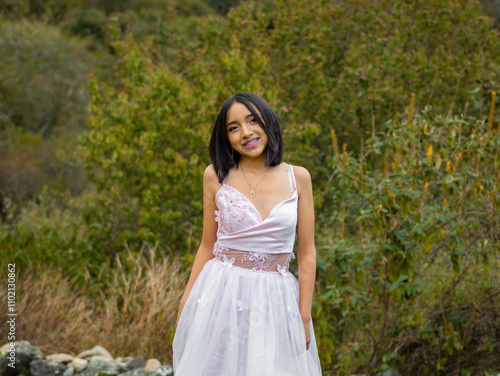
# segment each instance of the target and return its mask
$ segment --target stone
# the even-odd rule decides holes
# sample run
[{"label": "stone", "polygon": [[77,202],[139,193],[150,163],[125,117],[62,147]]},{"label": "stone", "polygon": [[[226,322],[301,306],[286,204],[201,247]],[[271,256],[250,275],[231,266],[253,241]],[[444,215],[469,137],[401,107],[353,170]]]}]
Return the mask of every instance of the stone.
[{"label": "stone", "polygon": [[63,376],[73,376],[75,372],[75,371],[74,367],[70,364],[69,364],[63,374]]},{"label": "stone", "polygon": [[173,371],[173,367],[169,365],[163,364],[165,365],[162,365],[158,368],[152,373],[148,376],[172,376],[174,375]]},{"label": "stone", "polygon": [[149,359],[148,360],[144,368],[148,373],[154,372],[155,370],[161,366],[161,364],[157,359],[153,358]]},{"label": "stone", "polygon": [[135,370],[130,370],[120,375],[121,376],[148,376],[148,372],[144,369],[133,369]]},{"label": "stone", "polygon": [[47,360],[48,360],[60,363],[64,363],[64,364],[68,363],[72,361],[74,357],[71,355],[64,353],[58,353],[56,354],[52,354],[47,356]]},{"label": "stone", "polygon": [[45,376],[62,375],[66,369],[66,366],[62,364],[57,362],[40,359],[37,359],[30,362],[30,372],[31,376]]},{"label": "stone", "polygon": [[113,358],[111,354],[103,347],[99,345],[95,345],[92,349],[84,351],[76,356],[77,358],[88,359],[86,358],[91,358],[94,356],[103,356],[109,358]]},{"label": "stone", "polygon": [[101,360],[107,362],[116,363],[115,360],[111,357],[106,356],[102,355],[95,355],[88,359],[89,362],[95,360]]},{"label": "stone", "polygon": [[[90,350],[85,351],[74,357],[66,353],[60,353],[52,354],[47,357],[37,348],[26,341],[15,342],[13,354],[16,368],[7,367],[10,346],[3,345],[0,349],[6,352],[0,355],[0,376],[173,376],[173,366],[161,363],[155,358],[151,358],[146,361],[143,356],[134,357],[119,357],[114,360],[108,351],[100,346],[96,346]],[[396,376],[394,375],[383,375],[387,376]]]},{"label": "stone", "polygon": [[7,365],[12,362],[9,358],[12,352],[7,352],[3,355],[1,355],[0,365],[0,369],[2,372],[2,376],[15,376],[21,374],[29,374],[30,364],[33,360],[45,360],[44,354],[37,348],[33,346],[27,341],[21,340],[23,341],[18,342],[14,349],[14,358],[15,367],[13,368]]},{"label": "stone", "polygon": [[129,362],[127,364],[127,368],[130,370],[132,370],[140,368],[144,368],[146,364],[146,362],[143,356],[140,356],[136,357]]},{"label": "stone", "polygon": [[[6,353],[10,348],[11,346],[11,342],[7,342],[9,343],[6,343],[0,347],[0,354],[2,355]],[[15,341],[14,343],[13,341],[14,347],[18,345],[20,343],[19,341]]]},{"label": "stone", "polygon": [[101,360],[94,360],[89,362],[87,367],[83,371],[76,374],[76,375],[87,376],[93,376],[100,375],[98,376],[111,375],[117,375],[121,372],[121,368],[113,362],[108,362]]},{"label": "stone", "polygon": [[74,358],[71,363],[71,365],[74,369],[75,372],[80,372],[84,370],[88,365],[88,361],[84,359],[78,358]]}]

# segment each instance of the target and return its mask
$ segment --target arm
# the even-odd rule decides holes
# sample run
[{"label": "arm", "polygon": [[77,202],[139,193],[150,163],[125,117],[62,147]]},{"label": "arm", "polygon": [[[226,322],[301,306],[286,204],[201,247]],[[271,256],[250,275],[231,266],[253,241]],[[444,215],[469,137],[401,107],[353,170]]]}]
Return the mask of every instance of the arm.
[{"label": "arm", "polygon": [[213,252],[213,247],[217,237],[217,224],[214,211],[217,210],[215,202],[215,194],[220,186],[214,169],[212,165],[210,165],[205,170],[203,178],[203,231],[201,243],[196,254],[188,282],[184,293],[181,298],[178,316],[177,318],[176,327],[183,308],[186,302],[192,287],[196,279],[206,262],[214,257]]},{"label": "arm", "polygon": [[316,253],[314,237],[314,229],[315,223],[313,194],[311,177],[308,171],[302,167],[294,167],[296,178],[299,198],[298,207],[297,238],[297,249],[299,273],[299,307],[306,334],[307,348],[309,348],[310,337],[309,324],[311,317],[311,310],[316,274]]}]

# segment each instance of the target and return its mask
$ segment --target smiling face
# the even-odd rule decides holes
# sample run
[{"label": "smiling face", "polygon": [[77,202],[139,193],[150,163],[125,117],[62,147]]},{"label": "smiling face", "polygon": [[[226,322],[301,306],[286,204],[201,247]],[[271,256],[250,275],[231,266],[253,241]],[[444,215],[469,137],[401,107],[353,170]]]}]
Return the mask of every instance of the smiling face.
[{"label": "smiling face", "polygon": [[[226,120],[227,133],[229,141],[234,150],[240,153],[242,157],[255,158],[263,155],[264,157],[268,142],[268,137],[266,133],[259,124],[248,108],[243,104],[239,102],[234,102],[228,110]],[[259,111],[256,108],[255,111],[261,115]]]}]

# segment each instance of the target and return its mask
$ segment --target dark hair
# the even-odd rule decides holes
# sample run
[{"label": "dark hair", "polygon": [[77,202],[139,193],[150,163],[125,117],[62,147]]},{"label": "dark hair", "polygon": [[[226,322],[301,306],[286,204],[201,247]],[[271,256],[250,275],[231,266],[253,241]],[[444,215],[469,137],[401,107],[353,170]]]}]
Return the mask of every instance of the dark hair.
[{"label": "dark hair", "polygon": [[[246,106],[267,135],[268,139],[267,152],[265,166],[275,166],[282,163],[284,150],[283,139],[278,116],[264,99],[255,94],[247,92],[240,92],[228,98],[222,107],[213,128],[209,146],[209,152],[210,158],[218,178],[220,184],[227,174],[232,166],[238,165],[241,155],[235,150],[232,158],[232,148],[228,138],[226,123],[228,110],[236,101]],[[262,115],[262,119],[255,109],[256,107]]]}]

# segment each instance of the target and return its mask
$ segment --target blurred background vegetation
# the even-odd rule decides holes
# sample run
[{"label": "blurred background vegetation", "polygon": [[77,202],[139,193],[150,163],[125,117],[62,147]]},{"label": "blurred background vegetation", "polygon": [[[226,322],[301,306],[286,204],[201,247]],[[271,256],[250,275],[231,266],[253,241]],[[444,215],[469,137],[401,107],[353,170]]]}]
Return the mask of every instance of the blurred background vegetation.
[{"label": "blurred background vegetation", "polygon": [[[253,91],[263,96],[283,119],[287,162],[307,166],[313,178],[317,224],[318,274],[313,316],[325,375],[372,374],[392,367],[407,375],[484,375],[499,371],[500,343],[500,137],[497,93],[500,74],[500,4],[499,0],[341,1],[227,0],[51,0],[1,0],[0,5],[0,274],[5,281],[8,263],[17,263],[21,337],[48,351],[78,352],[98,342],[117,355],[144,354],[169,362],[178,300],[201,236],[202,216],[202,173],[209,161],[207,149],[212,124],[224,99],[238,91]],[[139,341],[128,333],[136,328],[147,336]],[[4,289],[0,291],[2,308],[6,301]]]}]

